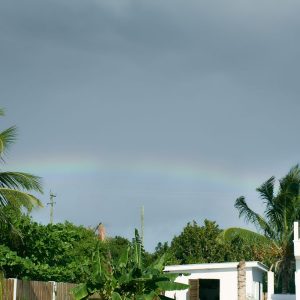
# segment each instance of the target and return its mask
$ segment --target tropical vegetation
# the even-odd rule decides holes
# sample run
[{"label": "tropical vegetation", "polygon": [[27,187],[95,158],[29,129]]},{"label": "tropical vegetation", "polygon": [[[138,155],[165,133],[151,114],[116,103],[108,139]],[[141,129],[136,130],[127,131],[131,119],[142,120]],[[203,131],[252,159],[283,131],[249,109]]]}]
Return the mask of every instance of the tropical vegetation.
[{"label": "tropical vegetation", "polygon": [[[233,233],[229,230],[222,230],[214,221],[204,220],[204,224],[201,226],[196,221],[190,222],[185,226],[180,234],[174,237],[169,247],[168,243],[158,243],[153,256],[158,257],[165,253],[168,264],[178,264],[201,263],[224,262],[247,260],[259,260],[270,266],[272,254],[269,243],[265,243],[265,240],[259,242],[255,239],[249,239],[245,240],[244,236],[236,232]],[[221,247],[223,251],[219,251]],[[226,232],[226,238],[224,235]]]},{"label": "tropical vegetation", "polygon": [[[82,226],[77,226],[69,222],[43,225],[33,221],[31,217],[23,214],[18,214],[13,210],[7,207],[5,210],[6,215],[9,219],[9,223],[2,227],[0,234],[0,267],[4,272],[6,277],[17,277],[22,279],[26,279],[46,281],[71,282],[77,283],[85,281],[89,277],[91,265],[90,259],[99,239],[95,232],[94,228],[86,228]],[[99,251],[104,254],[109,252],[113,260],[118,260],[120,254],[130,243],[127,239],[120,237],[109,238],[104,242],[99,242]],[[18,234],[12,234],[10,228],[11,223]]]},{"label": "tropical vegetation", "polygon": [[[29,211],[34,207],[38,206],[42,206],[41,201],[35,196],[29,192],[35,192],[42,193],[42,189],[41,178],[32,174],[23,172],[2,171],[0,174],[0,221],[8,222],[6,216],[1,209],[2,208],[9,205],[17,210],[24,208]],[[0,160],[5,163],[5,155],[9,149],[11,145],[15,142],[16,138],[17,130],[15,126],[12,126],[0,132]],[[0,108],[0,116],[4,116],[4,110]]]},{"label": "tropical vegetation", "polygon": [[[187,223],[180,234],[174,237],[170,242],[159,242],[153,253],[148,253],[143,247],[137,231],[134,239],[130,241],[123,237],[108,237],[102,242],[93,229],[75,225],[69,222],[44,225],[35,222],[25,211],[30,212],[33,207],[41,207],[43,203],[35,196],[43,191],[40,177],[24,172],[0,171],[0,268],[6,277],[46,281],[59,281],[81,283],[73,292],[77,299],[83,299],[96,292],[104,299],[166,299],[162,293],[169,289],[187,288],[174,282],[174,276],[162,272],[164,264],[209,263],[248,260],[256,260],[261,261],[275,270],[277,278],[277,288],[285,293],[294,291],[294,277],[295,263],[293,251],[293,222],[300,219],[300,168],[296,164],[278,183],[273,176],[256,189],[265,208],[262,214],[251,208],[243,195],[234,202],[236,208],[245,221],[256,226],[257,232],[241,228],[221,229],[215,221],[205,220],[202,225],[194,221]],[[0,133],[0,161],[5,164],[6,153],[16,139],[16,127],[12,126]],[[4,116],[4,111],[0,108],[0,116]]]},{"label": "tropical vegetation", "polygon": [[260,214],[249,207],[243,195],[236,200],[235,205],[239,212],[239,217],[244,217],[245,221],[254,224],[261,236],[258,237],[257,233],[238,229],[231,229],[231,231],[240,231],[240,235],[249,240],[248,238],[264,240],[265,243],[269,243],[273,255],[272,266],[275,270],[277,277],[281,284],[282,293],[290,292],[294,290],[294,284],[295,260],[293,250],[293,222],[300,219],[300,167],[297,165],[290,169],[287,175],[280,179],[278,185],[278,189],[276,189],[274,175],[265,181],[257,190],[264,205],[264,213]]},{"label": "tropical vegetation", "polygon": [[179,274],[174,274],[164,273],[163,270],[165,264],[163,256],[148,266],[145,266],[143,260],[143,251],[142,242],[136,229],[133,243],[124,250],[119,260],[115,263],[110,259],[100,255],[99,246],[97,248],[93,256],[92,262],[93,270],[91,276],[87,282],[79,285],[72,290],[76,300],[86,299],[91,295],[98,294],[100,299],[107,300],[111,299],[116,300],[141,300],[164,299],[172,299],[164,296],[164,291],[181,290],[187,289],[188,285],[178,283],[174,281]]}]

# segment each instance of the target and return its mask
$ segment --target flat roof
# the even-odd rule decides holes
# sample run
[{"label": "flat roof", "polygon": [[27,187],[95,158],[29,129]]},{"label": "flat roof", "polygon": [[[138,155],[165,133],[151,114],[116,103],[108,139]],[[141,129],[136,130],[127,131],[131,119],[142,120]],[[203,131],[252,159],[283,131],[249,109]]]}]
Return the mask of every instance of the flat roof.
[{"label": "flat roof", "polygon": [[[239,262],[228,262],[224,263],[215,263],[195,264],[175,265],[165,266],[164,271],[167,272],[181,273],[182,272],[201,270],[205,270],[224,269],[237,269]],[[268,269],[265,265],[260,262],[256,261],[249,261],[247,262],[246,263],[246,268],[257,268],[267,273]]]}]

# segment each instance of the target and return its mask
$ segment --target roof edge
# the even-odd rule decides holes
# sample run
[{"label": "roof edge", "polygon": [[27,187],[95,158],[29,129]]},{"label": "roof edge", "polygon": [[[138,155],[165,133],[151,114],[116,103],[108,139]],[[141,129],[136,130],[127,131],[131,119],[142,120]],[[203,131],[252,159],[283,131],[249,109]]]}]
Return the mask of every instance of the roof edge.
[{"label": "roof edge", "polygon": [[[198,270],[203,270],[224,269],[236,269],[238,265],[239,262],[226,262],[224,263],[215,263],[197,264],[193,264],[175,265],[165,266],[164,271],[167,272],[182,272]],[[247,261],[246,264],[246,268],[257,268],[267,273],[268,269],[265,265],[258,261]]]}]

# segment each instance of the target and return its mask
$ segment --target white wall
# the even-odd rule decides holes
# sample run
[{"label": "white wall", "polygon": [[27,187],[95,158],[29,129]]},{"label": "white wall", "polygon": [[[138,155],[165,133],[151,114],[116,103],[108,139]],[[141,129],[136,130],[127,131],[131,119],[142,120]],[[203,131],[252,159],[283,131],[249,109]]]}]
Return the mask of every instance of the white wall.
[{"label": "white wall", "polygon": [[[217,270],[213,270],[193,271],[188,273],[192,273],[188,276],[181,276],[176,279],[177,282],[188,284],[190,279],[220,279],[220,300],[237,300],[237,273],[236,269],[229,270],[227,269],[219,269]],[[188,299],[188,290],[183,290],[185,291],[166,292],[166,296],[173,298],[176,292],[176,300],[183,300]]]},{"label": "white wall", "polygon": [[[190,279],[220,279],[220,300],[237,300],[237,269],[226,269],[199,270],[191,271],[186,271],[191,274],[188,276],[181,276],[176,279],[177,282],[188,284]],[[259,289],[260,291],[262,300],[262,285],[258,282],[262,282],[263,276],[263,271],[256,268],[246,268],[246,294],[249,299],[259,300]],[[183,290],[185,291],[167,292],[166,296],[173,298],[176,293],[176,299],[180,300],[184,300],[189,299],[188,294],[188,290]]]},{"label": "white wall", "polygon": [[262,284],[258,284],[263,282],[263,272],[260,270],[256,268],[246,268],[246,295],[251,299],[259,299],[259,292],[261,295],[261,300],[262,298],[262,292],[263,292],[262,288],[263,288]]}]

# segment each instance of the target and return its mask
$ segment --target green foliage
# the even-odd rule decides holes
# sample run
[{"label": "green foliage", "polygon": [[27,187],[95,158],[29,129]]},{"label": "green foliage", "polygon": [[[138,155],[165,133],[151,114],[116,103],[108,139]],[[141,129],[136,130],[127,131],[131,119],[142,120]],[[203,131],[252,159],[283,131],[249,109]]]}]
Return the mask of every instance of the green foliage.
[{"label": "green foliage", "polygon": [[242,237],[244,241],[247,241],[251,243],[256,243],[263,244],[268,243],[271,241],[270,240],[263,236],[259,234],[249,230],[243,228],[232,227],[230,228],[224,229],[218,237],[222,240],[231,241],[235,238],[238,237]]},{"label": "green foliage", "polygon": [[252,223],[256,226],[258,231],[272,243],[274,252],[272,261],[278,278],[281,279],[282,293],[293,292],[294,287],[289,284],[293,281],[295,268],[295,261],[293,251],[293,243],[292,239],[293,233],[293,222],[300,219],[300,167],[297,165],[290,169],[290,172],[279,181],[279,189],[275,195],[275,177],[271,177],[259,187],[257,189],[259,195],[265,206],[263,215],[257,213],[249,207],[244,197],[240,197],[236,200],[235,205],[239,212],[240,217],[244,217],[245,221]]},{"label": "green foliage", "polygon": [[175,260],[179,263],[187,264],[190,263],[199,263],[218,262],[223,261],[223,254],[221,250],[220,252],[219,246],[216,242],[216,240],[221,231],[216,223],[208,220],[204,220],[204,226],[199,226],[194,220],[192,223],[188,223],[180,235],[176,237],[172,240],[171,245],[169,251]]},{"label": "green foliage", "polygon": [[274,255],[276,251],[273,244],[267,239],[259,235],[251,235],[252,232],[245,229],[239,228],[230,228],[221,232],[217,240],[224,254],[224,261],[239,261],[243,260],[248,261],[259,261],[264,263],[265,265],[270,266],[272,262]]},{"label": "green foliage", "polygon": [[75,282],[85,278],[89,265],[88,258],[91,252],[89,247],[93,247],[96,243],[96,239],[92,233],[82,227],[76,227],[69,223],[43,226],[34,222],[29,222],[23,227],[17,229],[21,230],[21,238],[10,243],[10,249],[6,246],[1,246],[2,255],[1,256],[0,265],[5,273],[6,277],[15,277],[36,280],[50,280],[71,282]]},{"label": "green foliage", "polygon": [[[16,131],[17,131],[15,126],[12,126],[5,130],[3,130],[0,134],[0,155],[3,156],[10,146],[10,145],[14,143],[16,139]],[[3,116],[2,114],[1,116]]]},{"label": "green foliage", "polygon": [[[179,235],[174,237],[169,247],[167,243],[159,243],[157,246],[153,255],[153,260],[162,255],[165,256],[167,264],[209,263],[214,262],[225,262],[247,260],[261,261],[266,264],[270,265],[274,255],[275,251],[273,244],[269,244],[269,240],[257,234],[256,239],[247,238],[241,233],[246,233],[246,229],[241,229],[236,232],[234,228],[223,231],[219,227],[215,222],[205,220],[203,226],[198,225],[195,221],[187,224]],[[251,236],[251,231],[248,232]]]},{"label": "green foliage", "polygon": [[123,237],[119,236],[116,236],[112,238],[110,237],[108,237],[105,242],[107,248],[113,260],[118,260],[121,254],[123,253],[124,249],[127,249],[130,244],[129,240]]},{"label": "green foliage", "polygon": [[176,275],[172,274],[163,273],[164,263],[164,257],[160,258],[150,265],[145,267],[143,262],[142,245],[138,232],[136,230],[132,245],[125,249],[117,262],[110,260],[104,259],[99,250],[99,244],[92,257],[93,271],[90,278],[84,283],[74,288],[72,292],[76,300],[87,299],[87,297],[96,293],[104,300],[109,299],[134,299],[138,300],[167,299],[162,293],[168,290],[179,290],[188,288],[188,286],[174,282]]},{"label": "green foliage", "polygon": [[171,256],[169,252],[169,248],[168,242],[164,242],[164,243],[159,242],[155,248],[155,250],[153,254],[151,256],[151,260],[152,262],[156,260],[160,257],[164,255],[165,259],[165,262],[168,264],[172,264],[176,263],[174,257]]},{"label": "green foliage", "polygon": [[[24,279],[31,279],[42,280],[46,281],[53,280],[53,278],[62,279],[61,282],[64,278],[73,276],[71,270],[65,270],[59,267],[50,267],[48,264],[34,263],[28,258],[19,257],[16,252],[10,250],[7,246],[0,245],[0,266],[4,271],[5,277],[16,277]],[[69,273],[69,276],[66,275]]]},{"label": "green foliage", "polygon": [[[54,224],[43,225],[33,221],[30,217],[23,214],[9,207],[4,207],[2,211],[10,222],[0,223],[0,244],[3,245],[0,252],[0,267],[4,270],[6,277],[15,277],[27,279],[49,281],[47,280],[70,282],[81,282],[86,280],[90,275],[91,265],[90,258],[98,242],[98,238],[95,234],[93,229],[89,229],[82,226],[76,226],[69,222]],[[104,242],[99,242],[99,251],[103,256],[107,255],[114,261],[118,260],[123,250],[127,248],[130,243],[127,239],[120,237],[109,238]]]}]

